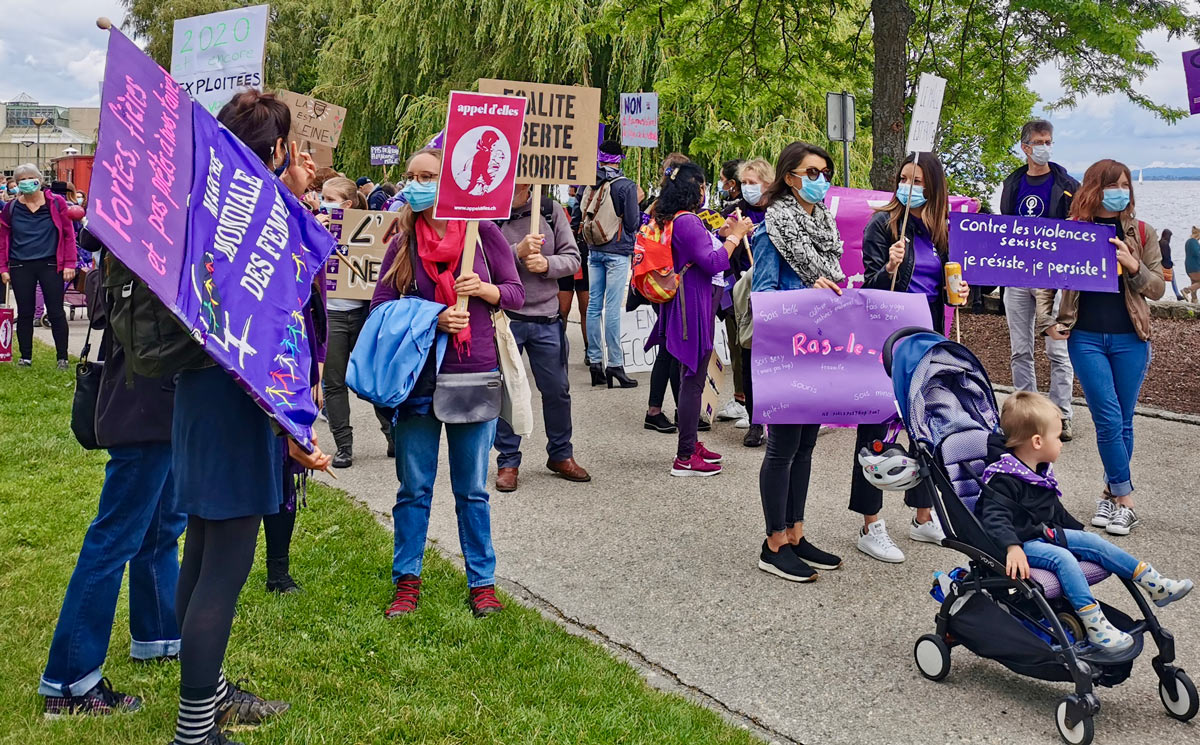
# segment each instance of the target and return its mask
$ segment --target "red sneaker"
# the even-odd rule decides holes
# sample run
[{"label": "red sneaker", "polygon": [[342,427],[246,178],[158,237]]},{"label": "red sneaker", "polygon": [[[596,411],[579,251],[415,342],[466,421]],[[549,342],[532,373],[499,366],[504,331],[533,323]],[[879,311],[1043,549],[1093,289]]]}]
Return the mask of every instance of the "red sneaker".
[{"label": "red sneaker", "polygon": [[676,458],[673,464],[671,475],[678,477],[687,477],[691,476],[704,477],[719,475],[723,470],[720,465],[706,462],[698,452],[689,459],[685,460]]},{"label": "red sneaker", "polygon": [[702,458],[707,464],[717,464],[721,463],[723,459],[722,455],[709,450],[704,446],[702,442],[697,442],[694,453]]},{"label": "red sneaker", "polygon": [[419,602],[421,579],[414,575],[404,575],[397,581],[395,594],[392,602],[385,612],[385,618],[392,618],[415,611]]},{"label": "red sneaker", "polygon": [[475,617],[486,617],[502,610],[503,606],[496,596],[494,586],[483,586],[470,589],[468,603]]}]

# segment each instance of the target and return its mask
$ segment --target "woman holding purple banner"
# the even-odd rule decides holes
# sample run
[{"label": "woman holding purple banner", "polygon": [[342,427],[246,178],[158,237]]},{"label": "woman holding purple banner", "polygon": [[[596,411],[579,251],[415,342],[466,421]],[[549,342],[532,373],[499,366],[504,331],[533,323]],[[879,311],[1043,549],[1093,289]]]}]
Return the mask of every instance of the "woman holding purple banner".
[{"label": "woman holding purple banner", "polygon": [[[867,223],[863,238],[864,288],[890,290],[896,291],[923,294],[928,300],[934,331],[944,332],[945,303],[944,265],[948,259],[949,197],[943,168],[936,153],[925,153],[915,162],[905,162],[897,173],[894,197]],[[853,461],[850,509],[864,516],[864,526],[856,542],[859,550],[875,559],[890,563],[902,563],[906,557],[888,534],[885,523],[879,516],[883,502],[882,492],[865,478],[855,455]],[[914,541],[940,544],[945,535],[932,512],[932,487],[925,481],[905,493],[905,503],[917,511],[909,526],[909,536]],[[887,436],[888,425],[859,425],[854,453]],[[960,289],[964,296],[970,291],[964,281]]]},{"label": "woman holding purple banner", "polygon": [[1153,228],[1136,218],[1130,171],[1126,165],[1107,158],[1090,166],[1072,203],[1069,219],[1115,226],[1117,238],[1110,239],[1115,246],[1119,272],[1117,293],[1062,290],[1061,304],[1055,318],[1053,304],[1057,290],[1041,290],[1038,295],[1038,329],[1052,338],[1067,341],[1069,355],[1096,427],[1098,448],[1105,471],[1105,487],[1090,524],[1112,535],[1126,535],[1139,524],[1134,508],[1130,463],[1133,450],[1133,414],[1151,358],[1151,317],[1147,300],[1160,300],[1166,289],[1157,234]]},{"label": "woman holding purple banner", "polygon": [[[834,164],[826,150],[804,142],[792,142],[781,151],[775,173],[760,202],[766,210],[763,226],[756,230],[751,244],[754,268],[752,278],[752,292],[769,292],[820,287],[841,294],[837,283],[845,279],[839,264],[844,246],[833,217],[823,203],[833,178]],[[836,570],[843,564],[841,558],[817,548],[805,538],[804,515],[810,479],[812,456],[821,424],[772,424],[768,431],[766,451],[758,479],[767,536],[760,550],[759,569],[793,582],[809,582],[817,579],[817,569]]]}]

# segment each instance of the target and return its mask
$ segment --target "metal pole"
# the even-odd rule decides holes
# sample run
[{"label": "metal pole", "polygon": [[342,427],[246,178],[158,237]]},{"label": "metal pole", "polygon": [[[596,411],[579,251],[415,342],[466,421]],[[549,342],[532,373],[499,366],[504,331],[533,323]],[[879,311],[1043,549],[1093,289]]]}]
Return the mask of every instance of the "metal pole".
[{"label": "metal pole", "polygon": [[842,131],[844,171],[845,186],[850,189],[850,167],[849,160],[850,124],[848,112],[849,100],[848,93],[843,89],[842,96]]}]

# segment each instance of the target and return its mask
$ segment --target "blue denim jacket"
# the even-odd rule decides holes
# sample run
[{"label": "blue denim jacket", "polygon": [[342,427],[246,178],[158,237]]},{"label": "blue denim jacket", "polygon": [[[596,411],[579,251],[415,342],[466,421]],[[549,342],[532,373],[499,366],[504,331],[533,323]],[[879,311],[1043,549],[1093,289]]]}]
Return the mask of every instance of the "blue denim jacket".
[{"label": "blue denim jacket", "polygon": [[751,246],[754,262],[752,281],[752,292],[758,292],[784,290],[805,289],[809,287],[780,255],[769,236],[764,222],[757,227],[752,235]]}]

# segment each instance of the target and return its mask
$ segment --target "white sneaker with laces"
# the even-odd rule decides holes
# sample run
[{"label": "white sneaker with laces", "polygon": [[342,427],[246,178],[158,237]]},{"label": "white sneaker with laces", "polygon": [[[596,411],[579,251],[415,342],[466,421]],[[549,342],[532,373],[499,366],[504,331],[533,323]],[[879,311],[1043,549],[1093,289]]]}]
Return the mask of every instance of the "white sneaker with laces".
[{"label": "white sneaker with laces", "polygon": [[887,533],[885,521],[881,519],[870,524],[865,531],[859,535],[857,546],[859,550],[877,560],[889,563],[902,563],[905,559],[904,554]]},{"label": "white sneaker with laces", "polygon": [[1109,498],[1103,497],[1097,501],[1096,511],[1091,521],[1091,526],[1103,528],[1107,526],[1115,514],[1118,506]]},{"label": "white sneaker with laces", "polygon": [[745,430],[749,429],[751,423],[748,416],[744,416],[737,420],[734,425],[736,429]]},{"label": "white sneaker with laces", "polygon": [[928,522],[924,523],[917,523],[915,516],[910,525],[909,535],[912,540],[940,545],[945,538],[945,534],[936,516],[932,516]]},{"label": "white sneaker with laces", "polygon": [[738,420],[747,417],[747,412],[743,404],[732,398],[717,412],[716,419],[720,421]]},{"label": "white sneaker with laces", "polygon": [[1139,525],[1140,522],[1133,510],[1127,507],[1118,505],[1112,518],[1105,527],[1105,531],[1110,534],[1121,536],[1129,535],[1131,529]]}]

